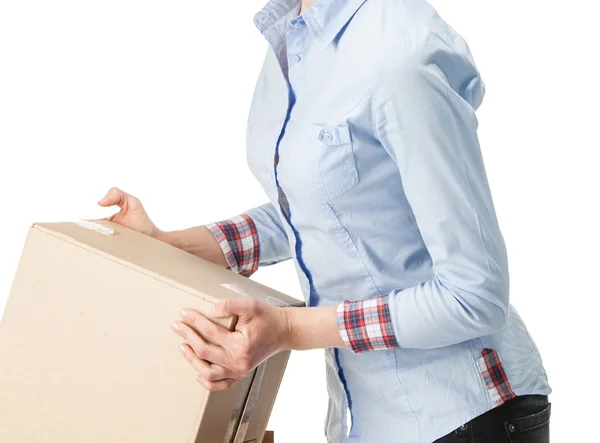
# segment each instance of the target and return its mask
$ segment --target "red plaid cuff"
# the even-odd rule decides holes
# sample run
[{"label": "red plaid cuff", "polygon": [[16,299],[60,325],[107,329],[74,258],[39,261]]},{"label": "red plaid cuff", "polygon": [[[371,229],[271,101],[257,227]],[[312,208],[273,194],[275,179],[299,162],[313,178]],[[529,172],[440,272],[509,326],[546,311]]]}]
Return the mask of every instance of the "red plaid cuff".
[{"label": "red plaid cuff", "polygon": [[233,271],[245,276],[250,276],[258,269],[259,257],[259,245],[257,229],[251,217],[245,214],[230,219],[206,225],[217,241],[222,249],[229,267]]},{"label": "red plaid cuff", "polygon": [[492,349],[486,348],[482,350],[481,356],[478,360],[479,369],[490,395],[497,406],[501,405],[505,402],[516,397],[511,387],[497,352]]},{"label": "red plaid cuff", "polygon": [[346,301],[337,306],[337,324],[340,335],[345,344],[355,353],[399,347],[395,337],[392,325],[388,302],[388,296],[381,296],[374,299],[354,302]]}]

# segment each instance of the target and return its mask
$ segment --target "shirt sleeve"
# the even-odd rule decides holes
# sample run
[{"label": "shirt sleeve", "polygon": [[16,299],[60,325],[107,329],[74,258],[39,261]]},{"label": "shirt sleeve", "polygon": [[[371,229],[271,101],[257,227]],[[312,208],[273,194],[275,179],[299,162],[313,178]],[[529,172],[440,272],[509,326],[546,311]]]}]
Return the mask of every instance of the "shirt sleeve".
[{"label": "shirt sleeve", "polygon": [[356,352],[400,346],[408,348],[435,348],[451,345],[496,332],[505,325],[509,307],[509,278],[505,245],[498,225],[478,140],[475,110],[480,104],[484,93],[483,84],[466,45],[458,36],[432,34],[431,39],[416,53],[384,72],[373,98],[375,132],[381,144],[397,164],[403,188],[425,245],[433,262],[433,277],[414,286],[395,289],[383,297],[369,302],[347,302],[338,307],[338,328],[348,346]]},{"label": "shirt sleeve", "polygon": [[272,203],[268,203],[226,220],[216,222],[206,225],[217,241],[222,249],[229,267],[233,271],[245,276],[251,276],[261,266],[271,265],[291,258],[290,250],[287,236],[278,213]]}]

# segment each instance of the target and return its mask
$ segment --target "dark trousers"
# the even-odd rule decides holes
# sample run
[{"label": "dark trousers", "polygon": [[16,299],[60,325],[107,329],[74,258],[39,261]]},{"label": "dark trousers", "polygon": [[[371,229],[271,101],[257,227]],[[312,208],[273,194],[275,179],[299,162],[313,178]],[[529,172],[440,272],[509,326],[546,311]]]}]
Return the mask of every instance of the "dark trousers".
[{"label": "dark trousers", "polygon": [[525,395],[513,399],[475,418],[434,443],[550,443],[550,436],[549,431],[551,407],[547,396],[533,395]]}]

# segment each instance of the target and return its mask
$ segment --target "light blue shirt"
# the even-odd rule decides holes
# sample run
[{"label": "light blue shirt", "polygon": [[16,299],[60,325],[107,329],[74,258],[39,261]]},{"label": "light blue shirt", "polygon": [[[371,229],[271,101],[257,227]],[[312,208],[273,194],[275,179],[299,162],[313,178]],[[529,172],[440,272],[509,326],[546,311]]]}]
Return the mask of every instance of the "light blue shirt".
[{"label": "light blue shirt", "polygon": [[510,390],[517,395],[550,393],[538,349],[509,301],[509,278],[505,246],[497,220],[479,146],[475,111],[483,100],[484,86],[466,42],[423,0],[319,0],[300,16],[298,0],[272,0],[254,19],[259,30],[270,44],[256,87],[247,126],[247,149],[249,166],[271,201],[248,212],[258,229],[261,266],[293,258],[307,304],[315,306],[387,296],[397,348],[356,354],[348,349],[326,350],[330,402],[326,430],[328,442],[404,443],[431,442],[500,403],[484,372],[482,350],[496,351]]}]

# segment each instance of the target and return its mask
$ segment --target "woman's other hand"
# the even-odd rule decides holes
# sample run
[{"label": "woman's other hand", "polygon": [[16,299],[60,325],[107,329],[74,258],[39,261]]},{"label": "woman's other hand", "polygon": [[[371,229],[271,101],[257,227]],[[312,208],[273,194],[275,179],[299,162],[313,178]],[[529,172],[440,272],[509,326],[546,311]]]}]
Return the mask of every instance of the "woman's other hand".
[{"label": "woman's other hand", "polygon": [[[180,347],[183,355],[199,374],[197,379],[200,384],[210,391],[224,390],[248,375],[261,363],[272,355],[284,350],[302,350],[345,347],[338,331],[336,320],[336,306],[312,307],[308,308],[292,307],[281,308],[249,298],[237,298],[223,301],[215,306],[214,312],[207,316],[191,309],[184,309],[181,314],[182,321],[174,323],[172,327],[187,342]],[[222,326],[215,324],[211,319],[228,317],[236,315],[238,320],[234,331],[230,331]]]},{"label": "woman's other hand", "polygon": [[224,327],[214,323],[208,318],[193,309],[184,309],[181,313],[182,321],[173,323],[172,329],[187,342],[179,347],[185,358],[198,373],[197,381],[209,391],[226,390],[236,382],[248,376],[258,365],[271,356],[291,347],[291,325],[287,314],[289,310],[280,308],[250,298],[228,299],[214,306],[216,310],[207,317],[218,318],[237,316],[238,320],[234,331],[230,331]]},{"label": "woman's other hand", "polygon": [[107,207],[118,206],[120,211],[106,219],[117,223],[134,230],[152,237],[156,237],[160,235],[161,231],[157,227],[152,221],[148,215],[139,199],[125,192],[118,188],[112,187],[108,192],[98,203],[101,207]]},{"label": "woman's other hand", "polygon": [[206,226],[199,226],[177,231],[162,231],[151,220],[139,199],[115,187],[109,190],[105,197],[98,202],[99,205],[105,207],[118,206],[120,210],[107,219],[152,237],[223,267],[229,267],[222,249]]}]

